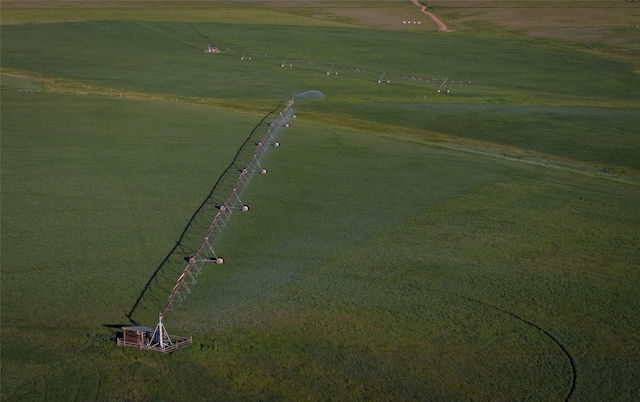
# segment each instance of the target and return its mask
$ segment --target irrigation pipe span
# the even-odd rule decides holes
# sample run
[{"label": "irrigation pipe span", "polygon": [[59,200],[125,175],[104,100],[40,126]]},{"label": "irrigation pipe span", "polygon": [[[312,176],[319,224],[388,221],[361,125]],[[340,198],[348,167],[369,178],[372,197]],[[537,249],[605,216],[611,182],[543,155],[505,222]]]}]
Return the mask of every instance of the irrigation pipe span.
[{"label": "irrigation pipe span", "polygon": [[288,119],[295,116],[292,109],[294,100],[292,99],[286,102],[286,107],[279,113],[277,118],[272,122],[263,138],[258,143],[252,159],[242,171],[231,193],[224,203],[220,205],[219,210],[214,218],[204,239],[197,251],[188,261],[187,265],[178,279],[170,294],[167,302],[160,315],[160,323],[167,313],[173,309],[175,303],[181,303],[191,291],[190,286],[197,284],[196,278],[202,271],[205,264],[211,263],[224,264],[224,259],[216,254],[214,246],[223,229],[229,224],[233,212],[237,210],[247,212],[250,206],[242,203],[241,195],[255,173],[265,174],[266,170],[261,166],[260,161],[264,155],[271,146],[280,146],[275,137],[281,128],[289,126]]}]

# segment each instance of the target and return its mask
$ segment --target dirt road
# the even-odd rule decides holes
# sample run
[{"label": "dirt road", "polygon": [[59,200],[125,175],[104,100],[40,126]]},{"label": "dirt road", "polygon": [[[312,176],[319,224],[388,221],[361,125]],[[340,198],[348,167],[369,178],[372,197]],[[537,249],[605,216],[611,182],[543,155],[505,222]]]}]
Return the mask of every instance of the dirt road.
[{"label": "dirt road", "polygon": [[433,14],[427,11],[426,10],[427,7],[422,3],[418,0],[412,0],[415,5],[419,7],[421,7],[421,12],[425,14],[431,18],[436,24],[438,26],[438,30],[441,31],[446,32],[450,32],[448,29],[447,25],[446,25],[437,17]]}]

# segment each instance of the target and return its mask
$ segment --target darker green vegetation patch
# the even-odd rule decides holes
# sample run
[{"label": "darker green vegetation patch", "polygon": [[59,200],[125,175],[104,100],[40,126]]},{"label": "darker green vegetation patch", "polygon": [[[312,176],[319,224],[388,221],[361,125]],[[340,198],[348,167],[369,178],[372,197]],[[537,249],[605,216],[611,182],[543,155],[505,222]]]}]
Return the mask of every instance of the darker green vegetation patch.
[{"label": "darker green vegetation patch", "polygon": [[638,112],[634,110],[623,110],[611,108],[548,106],[501,105],[446,103],[351,103],[347,109],[341,104],[324,103],[312,105],[313,109],[328,115],[357,119],[417,129],[491,143],[505,145],[531,151],[590,162],[612,167],[640,168],[640,135],[636,129]]}]

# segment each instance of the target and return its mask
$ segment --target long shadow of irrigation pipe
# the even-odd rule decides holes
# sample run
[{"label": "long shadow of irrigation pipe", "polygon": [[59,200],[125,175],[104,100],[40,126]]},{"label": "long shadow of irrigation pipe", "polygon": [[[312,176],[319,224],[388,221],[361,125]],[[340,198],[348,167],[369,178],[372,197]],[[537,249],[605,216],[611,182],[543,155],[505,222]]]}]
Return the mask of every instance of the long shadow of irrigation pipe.
[{"label": "long shadow of irrigation pipe", "polygon": [[282,106],[278,106],[266,114],[252,130],[240,147],[231,162],[218,179],[206,197],[190,218],[175,244],[155,270],[147,282],[132,308],[125,315],[132,324],[139,325],[133,317],[136,311],[140,306],[143,300],[148,294],[154,283],[166,266],[171,257],[178,253],[186,254],[183,242],[197,218],[208,204],[213,200],[214,195],[221,184],[233,174],[245,166],[239,167],[237,164],[238,160],[252,140],[253,136],[256,132],[272,114],[279,110]]}]

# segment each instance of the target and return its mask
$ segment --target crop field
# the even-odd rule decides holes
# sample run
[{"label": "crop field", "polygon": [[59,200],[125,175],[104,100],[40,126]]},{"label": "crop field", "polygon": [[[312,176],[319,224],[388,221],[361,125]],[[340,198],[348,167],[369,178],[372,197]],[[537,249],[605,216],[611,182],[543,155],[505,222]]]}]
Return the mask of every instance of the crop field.
[{"label": "crop field", "polygon": [[[518,1],[426,3],[454,32],[437,32],[435,23],[408,1],[119,2],[3,1],[1,61],[0,401],[80,400],[349,400],[634,401],[640,399],[640,68],[634,23],[638,3]],[[226,263],[207,265],[188,295],[163,320],[170,334],[194,338],[192,346],[167,354],[116,347],[120,327],[130,324],[154,327],[172,289],[261,138],[289,98],[297,115],[261,160],[269,174],[256,174],[241,197],[251,211],[234,213],[215,247]],[[589,44],[574,36],[578,31],[590,34]],[[209,45],[219,47],[220,53],[204,53]]]}]

